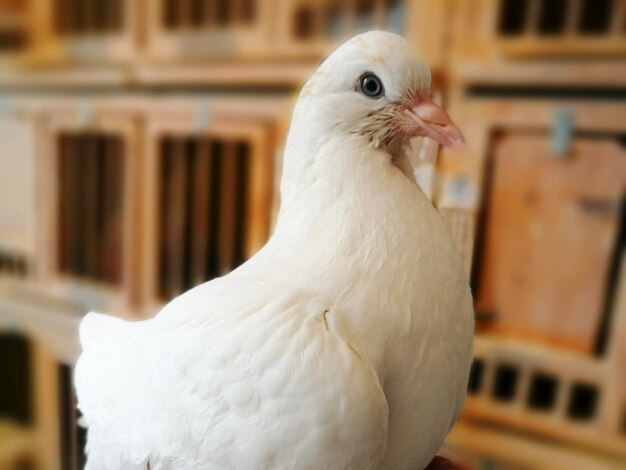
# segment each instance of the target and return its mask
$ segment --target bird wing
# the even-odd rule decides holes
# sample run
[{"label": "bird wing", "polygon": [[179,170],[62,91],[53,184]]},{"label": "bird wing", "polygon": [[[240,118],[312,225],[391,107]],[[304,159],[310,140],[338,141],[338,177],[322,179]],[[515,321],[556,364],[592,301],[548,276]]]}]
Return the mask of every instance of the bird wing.
[{"label": "bird wing", "polygon": [[388,409],[386,399],[374,370],[353,347],[340,311],[329,302],[288,286],[231,275],[195,288],[172,302],[152,321],[130,323],[94,314],[87,315],[81,326],[82,355],[77,366],[76,379],[80,407],[89,428],[88,449],[90,463],[102,461],[101,468],[144,468],[149,461],[151,470],[170,468],[326,468],[330,469],[375,468],[384,453],[387,439]]}]

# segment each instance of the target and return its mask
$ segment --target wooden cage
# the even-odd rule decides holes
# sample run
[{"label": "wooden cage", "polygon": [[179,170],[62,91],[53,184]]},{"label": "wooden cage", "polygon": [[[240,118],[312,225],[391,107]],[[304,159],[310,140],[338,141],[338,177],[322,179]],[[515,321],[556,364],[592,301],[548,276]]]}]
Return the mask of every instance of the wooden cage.
[{"label": "wooden cage", "polygon": [[445,37],[448,32],[447,25],[448,6],[446,2],[438,2],[398,0],[324,0],[320,1],[306,0],[289,0],[282,2],[283,8],[279,9],[278,32],[276,47],[282,53],[304,57],[309,56],[322,57],[329,53],[336,45],[358,33],[376,29],[394,32],[405,37],[420,54],[420,57],[432,67],[438,67],[443,63]]},{"label": "wooden cage", "polygon": [[152,59],[175,60],[190,60],[224,58],[233,59],[262,57],[271,54],[272,38],[272,28],[275,6],[271,0],[197,1],[187,0],[156,0],[147,4],[147,42],[146,46],[148,57]]},{"label": "wooden cage", "polygon": [[138,230],[138,186],[141,162],[138,129],[132,112],[122,109],[103,108],[88,100],[50,108],[42,141],[47,151],[37,156],[38,226],[39,239],[37,253],[39,257],[38,278],[41,283],[63,297],[78,301],[90,309],[131,315],[137,304],[138,275],[138,252],[135,248]]},{"label": "wooden cage", "polygon": [[280,117],[284,104],[281,100],[235,100],[206,98],[195,104],[170,105],[148,120],[145,134],[146,164],[144,183],[145,234],[144,239],[144,294],[149,311],[197,284],[228,273],[256,252],[269,237],[275,199],[274,177],[276,161],[277,137],[281,132]]},{"label": "wooden cage", "polygon": [[503,58],[540,58],[561,56],[582,58],[591,56],[600,57],[622,56],[626,55],[626,3],[622,0],[460,0],[456,17],[454,54],[458,58],[469,58],[483,60],[495,60]]},{"label": "wooden cage", "polygon": [[572,92],[551,96],[551,89],[537,88],[532,78],[525,84],[523,76],[498,86],[486,72],[484,82],[474,74],[466,82],[460,77],[451,111],[466,134],[467,146],[460,152],[445,151],[440,165],[443,176],[438,201],[443,210],[469,209],[471,229],[464,236],[466,244],[474,247],[472,278],[477,319],[476,363],[466,408],[466,417],[491,422],[625,457],[626,435],[623,418],[626,407],[626,390],[622,379],[626,374],[623,346],[626,330],[624,247],[626,176],[626,151],[623,146],[625,106],[618,100],[592,100],[598,89],[588,84],[586,90],[567,83],[560,89]]},{"label": "wooden cage", "polygon": [[32,45],[32,53],[38,63],[68,64],[117,64],[126,63],[135,56],[139,45],[138,33],[139,29],[137,17],[139,2],[130,0],[83,0],[79,2],[68,0],[27,0],[32,4],[34,22],[33,27],[36,33],[36,40]]}]

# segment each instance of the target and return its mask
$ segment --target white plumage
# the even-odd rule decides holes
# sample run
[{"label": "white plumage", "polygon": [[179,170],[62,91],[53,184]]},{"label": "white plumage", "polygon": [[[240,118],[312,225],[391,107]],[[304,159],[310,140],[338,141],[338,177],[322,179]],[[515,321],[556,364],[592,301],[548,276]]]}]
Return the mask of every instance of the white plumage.
[{"label": "white plumage", "polygon": [[[229,275],[198,286],[170,302],[153,320],[130,322],[94,313],[87,315],[79,328],[83,349],[75,374],[80,409],[88,426],[88,469],[382,469],[421,469],[431,461],[461,410],[469,372],[473,326],[471,295],[458,256],[437,212],[412,180],[403,152],[410,137],[423,134],[447,145],[463,139],[444,112],[429,102],[430,75],[427,68],[413,60],[404,41],[391,33],[373,32],[354,37],[326,60],[303,89],[295,109],[285,153],[281,209],[274,236],[258,254]],[[363,89],[364,74],[377,76],[384,92],[370,97]]]}]

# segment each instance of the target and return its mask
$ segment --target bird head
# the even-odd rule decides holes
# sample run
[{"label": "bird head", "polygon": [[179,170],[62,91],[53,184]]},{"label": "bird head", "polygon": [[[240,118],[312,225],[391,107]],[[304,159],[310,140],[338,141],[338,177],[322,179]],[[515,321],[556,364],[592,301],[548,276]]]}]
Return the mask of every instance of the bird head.
[{"label": "bird head", "polygon": [[412,137],[424,136],[446,146],[464,143],[464,137],[444,109],[433,103],[431,97],[431,74],[429,68],[413,56],[405,40],[399,36],[388,32],[374,31],[358,35],[342,45],[325,60],[303,88],[299,100],[304,109],[295,112],[309,113],[308,122],[318,127],[322,125],[326,128],[314,130],[318,132],[348,134],[361,137],[376,148],[383,148],[393,155],[405,148]]}]

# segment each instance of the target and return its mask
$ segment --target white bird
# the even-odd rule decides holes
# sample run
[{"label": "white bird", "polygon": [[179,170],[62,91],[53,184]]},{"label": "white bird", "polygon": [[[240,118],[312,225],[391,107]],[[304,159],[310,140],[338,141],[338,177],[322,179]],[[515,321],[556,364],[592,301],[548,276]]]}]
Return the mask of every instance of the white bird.
[{"label": "white bird", "polygon": [[411,137],[425,136],[448,146],[464,140],[444,110],[430,102],[430,70],[412,57],[404,39],[390,33],[370,32],[354,37],[329,56],[303,88],[295,108],[285,150],[281,188],[282,204],[274,235],[254,257],[230,274],[201,285],[172,300],[154,319],[132,322],[90,312],[81,323],[80,336],[83,349],[74,373],[79,405],[88,429],[88,469],[421,469],[428,465],[457,419],[464,400],[472,355],[473,315],[471,296],[461,262],[441,218],[412,178],[404,153]]}]

